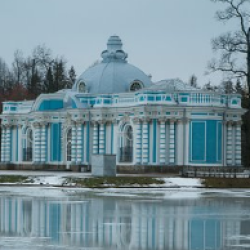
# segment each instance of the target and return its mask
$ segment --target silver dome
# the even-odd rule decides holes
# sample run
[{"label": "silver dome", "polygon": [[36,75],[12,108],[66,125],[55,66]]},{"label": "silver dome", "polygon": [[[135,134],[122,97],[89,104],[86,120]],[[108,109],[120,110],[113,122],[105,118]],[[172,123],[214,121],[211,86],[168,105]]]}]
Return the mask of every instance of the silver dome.
[{"label": "silver dome", "polygon": [[108,41],[107,46],[107,50],[104,50],[101,55],[103,59],[102,62],[86,70],[76,81],[73,87],[73,91],[78,91],[78,86],[82,81],[85,85],[86,92],[94,94],[105,94],[129,92],[131,84],[136,81],[141,83],[144,88],[150,87],[152,83],[149,76],[148,76],[142,71],[136,67],[128,63],[127,62],[127,55],[122,49],[122,42],[118,36],[111,36]]}]

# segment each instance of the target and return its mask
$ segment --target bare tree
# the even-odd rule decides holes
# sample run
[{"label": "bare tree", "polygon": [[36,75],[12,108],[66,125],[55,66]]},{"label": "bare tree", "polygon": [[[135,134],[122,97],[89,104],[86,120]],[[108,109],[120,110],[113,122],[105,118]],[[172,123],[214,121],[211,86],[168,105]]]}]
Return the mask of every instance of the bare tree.
[{"label": "bare tree", "polygon": [[0,91],[3,95],[4,94],[8,87],[8,84],[10,80],[10,73],[7,65],[3,59],[1,57],[0,60]]},{"label": "bare tree", "polygon": [[13,66],[13,70],[15,82],[17,84],[21,84],[22,79],[24,72],[24,60],[22,51],[18,50],[17,49],[14,53],[14,60],[12,66]]},{"label": "bare tree", "polygon": [[216,12],[216,17],[218,21],[227,22],[235,20],[238,24],[238,29],[234,31],[227,32],[212,40],[212,46],[214,51],[219,52],[220,56],[219,60],[213,59],[209,64],[210,70],[214,71],[218,71],[227,72],[229,77],[245,78],[247,82],[248,89],[250,90],[250,0],[211,0],[212,2],[224,4],[226,9]]},{"label": "bare tree", "polygon": [[33,59],[34,59],[36,64],[38,64],[43,67],[44,67],[46,72],[47,72],[52,65],[54,61],[52,58],[52,53],[50,49],[49,49],[44,45],[37,45],[33,51]]}]

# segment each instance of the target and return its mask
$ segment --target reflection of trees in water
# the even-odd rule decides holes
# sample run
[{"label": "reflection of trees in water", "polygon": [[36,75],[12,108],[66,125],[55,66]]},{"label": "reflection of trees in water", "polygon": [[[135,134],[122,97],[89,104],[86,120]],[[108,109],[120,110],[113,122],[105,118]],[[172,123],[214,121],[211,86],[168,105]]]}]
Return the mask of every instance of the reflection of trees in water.
[{"label": "reflection of trees in water", "polygon": [[158,201],[160,200],[132,200],[111,197],[99,198],[87,198],[81,197],[80,201],[78,200],[71,201],[66,198],[62,201],[44,200],[37,198],[32,200],[19,197],[0,197],[0,229],[1,235],[37,237],[50,237],[51,241],[60,245],[66,245],[86,247],[100,247],[104,246],[110,249],[114,248],[121,249],[154,249],[191,250],[205,246],[210,249],[221,249],[231,244],[239,244],[244,241],[237,239],[231,240],[234,235],[250,235],[249,221],[246,217],[246,212],[249,211],[249,202],[243,199],[242,202],[232,202],[232,199],[217,198],[209,197],[211,198],[181,201],[173,200]]}]

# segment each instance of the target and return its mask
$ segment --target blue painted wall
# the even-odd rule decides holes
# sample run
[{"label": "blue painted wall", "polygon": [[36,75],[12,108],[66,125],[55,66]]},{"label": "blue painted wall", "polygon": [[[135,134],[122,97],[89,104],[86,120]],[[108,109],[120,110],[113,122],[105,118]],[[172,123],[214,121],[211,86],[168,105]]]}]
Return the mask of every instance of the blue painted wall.
[{"label": "blue painted wall", "polygon": [[48,151],[49,153],[48,148],[48,126],[46,126],[46,137],[45,144],[46,142],[45,147],[46,150],[45,151],[45,157],[46,155],[45,160],[47,163],[48,159]]},{"label": "blue painted wall", "polygon": [[223,139],[222,134],[222,122],[217,122],[217,134],[218,140],[217,147],[218,157],[218,161],[222,161],[222,137]]},{"label": "blue painted wall", "polygon": [[38,109],[38,111],[53,110],[62,109],[63,107],[63,100],[60,100],[53,99],[49,100],[43,100],[40,105]]},{"label": "blue painted wall", "polygon": [[114,126],[112,122],[111,127],[111,154],[113,154],[113,147],[114,133]]},{"label": "blue painted wall", "polygon": [[13,143],[13,129],[10,129],[10,162],[14,161],[13,160],[13,149],[12,151],[13,147],[12,149]]},{"label": "blue painted wall", "polygon": [[191,123],[190,134],[190,142],[191,158],[190,156],[191,161],[205,161],[206,156],[205,155],[205,145],[206,139],[205,137],[206,125],[205,121],[194,121]]},{"label": "blue painted wall", "polygon": [[190,124],[190,142],[189,161],[195,163],[221,163],[222,159],[222,122],[215,120],[193,120]]},{"label": "blue painted wall", "polygon": [[18,161],[18,155],[19,145],[18,136],[19,138],[18,133],[18,127],[17,125],[16,132],[16,161]]},{"label": "blue painted wall", "polygon": [[86,161],[89,162],[89,156],[90,142],[90,122],[87,122],[87,133],[86,138],[87,136],[86,140],[87,138],[87,144],[86,147],[87,145],[86,150]]},{"label": "blue painted wall", "polygon": [[52,162],[55,161],[61,161],[61,123],[52,123],[51,126],[51,134],[50,139],[51,141],[50,146],[51,144],[50,153],[50,159]]},{"label": "blue painted wall", "polygon": [[84,153],[84,147],[85,141],[84,134],[85,130],[84,129],[84,125],[81,126],[82,132],[82,156],[80,157],[82,157],[81,161],[84,162],[84,155],[85,151]]}]

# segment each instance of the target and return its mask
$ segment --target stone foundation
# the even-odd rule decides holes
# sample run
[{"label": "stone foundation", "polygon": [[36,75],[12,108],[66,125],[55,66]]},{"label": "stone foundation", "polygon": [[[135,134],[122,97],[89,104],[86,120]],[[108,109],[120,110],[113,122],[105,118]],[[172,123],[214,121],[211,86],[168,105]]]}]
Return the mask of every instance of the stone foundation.
[{"label": "stone foundation", "polygon": [[66,171],[66,165],[60,165],[42,164],[0,164],[0,170],[41,170],[60,171]]},{"label": "stone foundation", "polygon": [[[69,170],[66,169],[66,165],[62,165],[42,164],[2,164],[4,163],[0,164],[0,170],[38,170],[63,171],[84,172],[91,172],[91,166],[85,165],[71,165]],[[152,165],[144,166],[138,165],[132,166],[116,165],[116,170],[118,174],[133,174],[154,173],[169,173],[178,174],[184,168],[181,166],[150,166]]]},{"label": "stone foundation", "polygon": [[146,165],[143,166],[139,165],[130,166],[118,165],[117,168],[117,173],[124,174],[135,174],[154,173],[165,173],[178,174],[181,172],[182,172],[183,167],[181,166],[172,166]]},{"label": "stone foundation", "polygon": [[[185,166],[171,166],[147,165],[143,166],[139,165],[130,166],[120,165],[116,165],[116,172],[119,174],[143,174],[158,173],[162,173],[177,174],[187,176],[203,176],[204,178],[204,173],[211,177],[220,174],[223,176],[224,173],[229,173],[233,174],[238,173],[242,173],[245,169],[242,167],[237,166],[223,167],[213,167]],[[61,171],[86,172],[91,172],[91,166],[85,165],[71,165],[69,170],[67,170],[66,165],[39,164],[12,164],[0,163],[0,170],[26,170]]]}]

